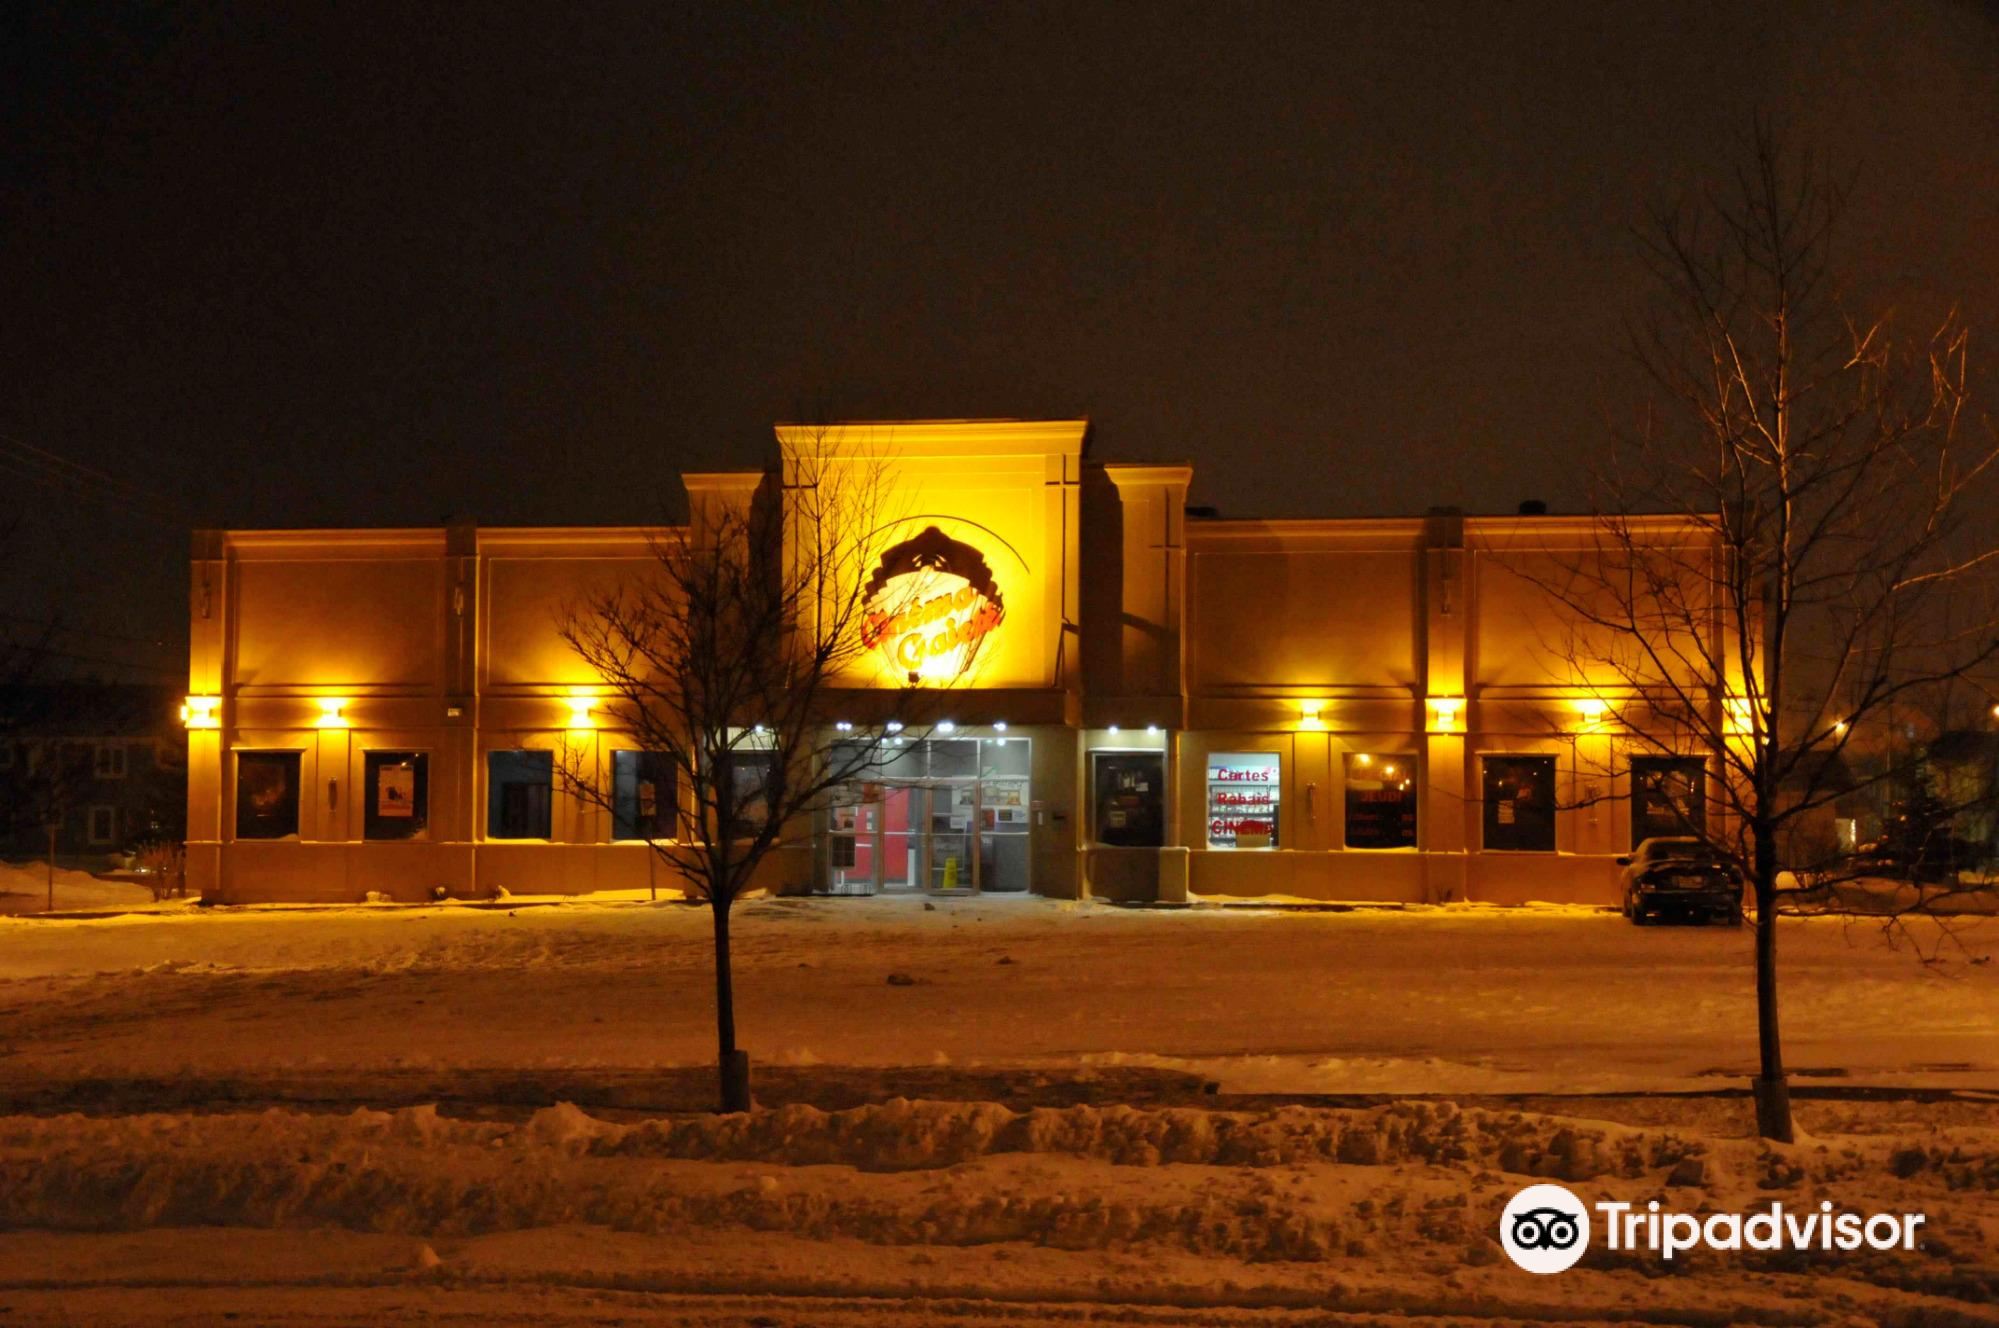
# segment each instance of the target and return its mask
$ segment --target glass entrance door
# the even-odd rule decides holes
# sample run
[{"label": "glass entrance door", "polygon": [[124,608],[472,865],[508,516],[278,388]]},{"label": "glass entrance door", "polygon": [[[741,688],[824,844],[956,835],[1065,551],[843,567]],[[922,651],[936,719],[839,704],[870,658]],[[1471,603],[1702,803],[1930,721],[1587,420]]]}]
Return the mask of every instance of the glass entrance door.
[{"label": "glass entrance door", "polygon": [[884,783],[880,808],[881,841],[879,889],[886,891],[913,890],[946,894],[974,893],[978,887],[978,845],[977,787],[974,781]]}]

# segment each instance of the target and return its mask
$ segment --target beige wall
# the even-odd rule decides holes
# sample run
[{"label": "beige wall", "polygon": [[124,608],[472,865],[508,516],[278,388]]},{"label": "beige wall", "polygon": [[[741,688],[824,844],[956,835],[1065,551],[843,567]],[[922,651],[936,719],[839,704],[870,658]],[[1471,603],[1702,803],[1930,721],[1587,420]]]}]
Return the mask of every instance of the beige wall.
[{"label": "beige wall", "polygon": [[[1629,758],[1646,744],[1580,710],[1588,683],[1563,666],[1564,617],[1540,588],[1594,539],[1588,522],[1573,518],[1187,521],[1188,467],[1116,463],[1085,475],[1082,421],[855,426],[839,464],[876,468],[888,481],[880,546],[934,524],[981,550],[1005,594],[1007,617],[973,679],[932,699],[964,725],[1004,720],[1035,738],[1033,878],[1037,892],[1137,899],[1195,896],[1415,900],[1613,900],[1615,855],[1629,846]],[[221,729],[190,735],[190,876],[224,898],[356,898],[369,889],[416,897],[436,883],[459,895],[667,887],[640,846],[609,843],[607,819],[557,793],[548,844],[486,840],[487,753],[586,742],[603,762],[617,735],[570,729],[570,697],[599,683],[559,635],[564,608],[649,571],[657,531],[606,529],[479,530],[465,525],[441,530],[200,533],[191,585],[191,693],[222,696]],[[1108,849],[1090,842],[1089,751],[1157,744],[1167,755],[1169,845],[1164,851]],[[1478,796],[1484,755],[1552,753],[1560,770],[1556,851],[1523,855],[1483,851]],[[1206,835],[1208,757],[1223,751],[1273,751],[1280,761],[1280,848],[1209,849]],[[1344,756],[1357,751],[1417,758],[1421,791],[1417,848],[1367,851],[1346,846]],[[368,749],[430,752],[430,840],[414,844],[363,843],[359,796]],[[299,843],[234,843],[235,752],[261,746],[303,753]],[[710,517],[784,490],[748,473],[687,477],[694,510]],[[797,887],[813,879],[809,826],[770,862],[768,884]],[[885,700],[883,670],[863,668],[834,700],[864,724]],[[1456,724],[1438,732],[1430,698],[1461,698]],[[342,726],[318,726],[320,700],[343,699]],[[1660,540],[1688,538],[1661,523]]]}]

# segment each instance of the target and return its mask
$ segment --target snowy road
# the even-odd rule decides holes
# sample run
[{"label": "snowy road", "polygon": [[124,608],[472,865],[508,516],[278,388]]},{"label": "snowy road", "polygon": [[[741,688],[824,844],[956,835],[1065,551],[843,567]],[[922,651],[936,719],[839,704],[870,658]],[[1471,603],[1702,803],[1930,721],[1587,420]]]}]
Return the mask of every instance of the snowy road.
[{"label": "snowy road", "polygon": [[[1037,900],[757,902],[738,923],[742,1026],[766,1101],[821,1102],[727,1118],[646,1111],[674,1083],[698,1100],[711,1056],[706,915],[690,908],[592,904],[548,908],[195,912],[99,920],[0,920],[0,1159],[0,1321],[12,1325],[683,1324],[723,1328],[1121,1324],[1171,1328],[1382,1323],[1998,1324],[1999,1107],[1993,1098],[1800,1103],[1801,1143],[1772,1149],[1744,1137],[1740,1100],[1672,1097],[1481,1109],[1436,1102],[1272,1109],[1198,1090],[1204,1076],[1233,1092],[1623,1091],[1721,1084],[1748,1072],[1754,1048],[1745,932],[1631,928],[1610,915],[1560,910],[1138,912]],[[1884,947],[1873,931],[1800,920],[1783,929],[1790,1057],[1811,1081],[1999,1085],[1999,996],[1989,923],[1943,964]],[[1641,1258],[1597,1253],[1559,1279],[1533,1278],[1506,1263],[1492,1237],[1506,1196],[1537,1176],[1604,1198],[1740,1210],[1771,1197],[1927,1213],[1929,1242],[1916,1253],[1849,1260],[1689,1259],[1669,1278]],[[535,1109],[536,1100],[583,1089],[637,1093],[621,1110]],[[48,1114],[69,1088],[123,1085],[86,1115]],[[432,1099],[452,1109],[352,1110]]]},{"label": "snowy road", "polygon": [[[1632,927],[1606,912],[1464,908],[1405,912],[1139,911],[1031,900],[889,900],[766,901],[743,906],[736,926],[740,1036],[759,1064],[827,1074],[835,1067],[1153,1067],[1191,1072],[1235,1092],[1620,1092],[1713,1087],[1749,1074],[1755,1052],[1748,930]],[[303,1075],[462,1070],[627,1070],[712,1064],[712,988],[705,912],[683,906],[584,904],[494,911],[460,908],[178,913],[91,921],[0,920],[0,1060],[15,1077]],[[1975,922],[1941,963],[1927,964],[1866,926],[1798,919],[1782,928],[1786,1051],[1803,1082],[1999,1088],[1999,966],[1972,961],[1999,947],[1999,922]]]}]

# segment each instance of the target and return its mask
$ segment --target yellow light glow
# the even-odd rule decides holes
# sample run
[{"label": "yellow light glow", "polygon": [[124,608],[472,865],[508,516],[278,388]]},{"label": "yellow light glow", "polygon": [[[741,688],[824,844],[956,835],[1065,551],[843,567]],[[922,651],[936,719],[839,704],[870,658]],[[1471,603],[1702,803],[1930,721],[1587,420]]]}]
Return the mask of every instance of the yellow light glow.
[{"label": "yellow light glow", "polygon": [[1323,727],[1321,715],[1321,704],[1316,701],[1307,700],[1300,702],[1300,727],[1304,729],[1315,730]]},{"label": "yellow light glow", "polygon": [[1363,768],[1371,765],[1373,759],[1371,754],[1361,753],[1356,755],[1356,763]]},{"label": "yellow light glow", "polygon": [[315,722],[318,728],[343,728],[348,726],[343,711],[348,699],[336,697],[324,697],[318,699],[320,714]]},{"label": "yellow light glow", "polygon": [[1465,703],[1463,697],[1428,697],[1427,703],[1431,716],[1430,732],[1447,733],[1457,731]]},{"label": "yellow light glow", "polygon": [[567,727],[572,730],[593,728],[592,710],[597,699],[587,694],[575,693],[565,699],[570,711],[569,721]]},{"label": "yellow light glow", "polygon": [[1833,732],[1835,736],[1843,737],[1847,732],[1850,727],[1849,721],[1842,719],[1835,722],[1833,726]]},{"label": "yellow light glow", "polygon": [[214,729],[220,727],[219,714],[220,696],[186,696],[180,711],[180,716],[185,727],[189,729]]},{"label": "yellow light glow", "polygon": [[1750,699],[1742,697],[1727,697],[1725,703],[1726,712],[1725,723],[1728,732],[1734,734],[1745,734],[1754,732],[1754,709]]}]

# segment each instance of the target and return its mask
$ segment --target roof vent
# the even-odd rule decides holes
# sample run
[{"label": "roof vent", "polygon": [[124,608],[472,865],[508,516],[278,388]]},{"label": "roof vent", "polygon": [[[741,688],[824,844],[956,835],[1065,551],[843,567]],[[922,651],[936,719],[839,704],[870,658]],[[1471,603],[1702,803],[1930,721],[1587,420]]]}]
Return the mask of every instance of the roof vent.
[{"label": "roof vent", "polygon": [[1537,499],[1525,499],[1518,504],[1518,514],[1524,516],[1544,516],[1548,514],[1548,506],[1545,500]]}]

